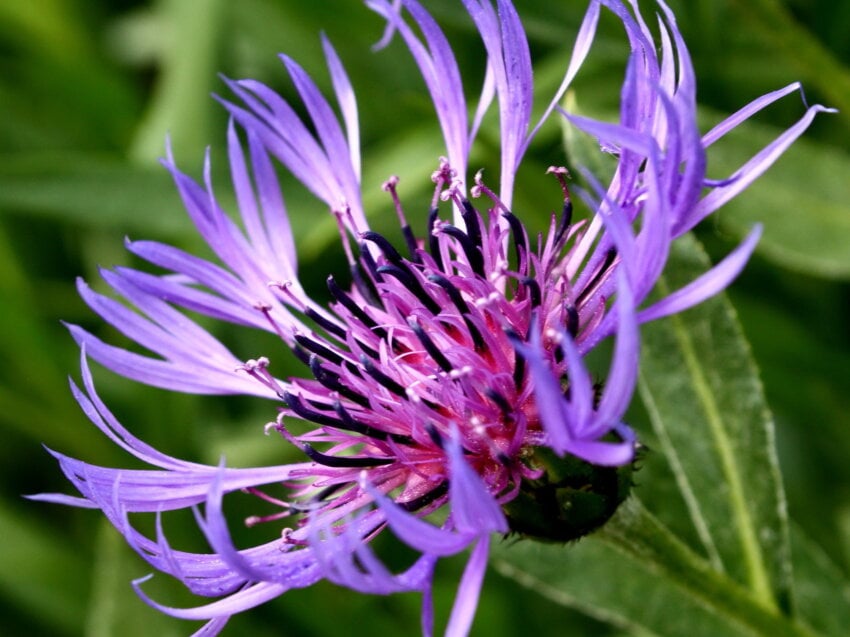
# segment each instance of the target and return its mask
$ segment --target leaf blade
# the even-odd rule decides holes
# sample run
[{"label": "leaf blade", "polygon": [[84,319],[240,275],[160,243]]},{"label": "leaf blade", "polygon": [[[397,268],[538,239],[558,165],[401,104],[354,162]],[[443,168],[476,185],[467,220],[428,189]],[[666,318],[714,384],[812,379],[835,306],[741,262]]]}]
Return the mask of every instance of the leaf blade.
[{"label": "leaf blade", "polygon": [[[786,504],[774,446],[773,424],[758,375],[732,306],[722,294],[682,314],[644,326],[639,391],[649,409],[650,420],[673,470],[707,554],[717,568],[718,559],[733,579],[749,587],[764,604],[788,611],[793,607]],[[710,264],[700,245],[691,237],[684,237],[674,245],[670,261],[658,286],[661,294],[680,287],[706,270]]]}]

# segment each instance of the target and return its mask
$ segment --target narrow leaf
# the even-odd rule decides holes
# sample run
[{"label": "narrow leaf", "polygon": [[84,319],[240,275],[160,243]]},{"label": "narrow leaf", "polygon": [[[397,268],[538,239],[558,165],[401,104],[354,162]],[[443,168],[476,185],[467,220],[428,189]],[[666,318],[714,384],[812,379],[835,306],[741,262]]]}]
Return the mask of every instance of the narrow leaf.
[{"label": "narrow leaf", "polygon": [[850,584],[846,577],[822,550],[804,535],[800,529],[792,525],[791,530],[792,552],[794,568],[796,595],[800,616],[814,628],[831,637],[844,637],[850,624]]},{"label": "narrow leaf", "polygon": [[527,541],[496,546],[493,565],[503,575],[559,604],[580,610],[596,618],[634,633],[656,635],[660,637],[686,637],[755,635],[797,637],[812,635],[810,630],[762,604],[751,592],[721,573],[677,538],[633,497],[621,506],[618,512],[598,533],[572,545],[563,546]]},{"label": "narrow leaf", "polygon": [[[682,314],[644,326],[640,392],[661,447],[672,468],[707,557],[717,569],[747,587],[766,606],[788,611],[792,608],[791,571],[785,502],[775,451],[773,423],[754,364],[732,307],[722,295]],[[700,245],[690,236],[676,242],[666,272],[659,284],[659,294],[671,293],[706,270],[709,263]]]}]

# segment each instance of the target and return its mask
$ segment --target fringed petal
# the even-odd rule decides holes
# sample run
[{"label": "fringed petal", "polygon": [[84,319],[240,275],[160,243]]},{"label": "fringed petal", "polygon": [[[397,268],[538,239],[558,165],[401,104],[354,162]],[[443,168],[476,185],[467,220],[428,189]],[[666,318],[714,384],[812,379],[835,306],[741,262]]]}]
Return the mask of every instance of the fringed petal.
[{"label": "fringed petal", "polygon": [[477,607],[489,555],[489,536],[483,536],[477,543],[470,556],[460,582],[452,611],[446,631],[446,637],[465,637],[469,632]]},{"label": "fringed petal", "polygon": [[638,322],[643,323],[681,312],[700,303],[724,290],[740,273],[748,261],[757,244],[762,232],[762,228],[760,224],[755,227],[741,244],[717,265],[690,283],[650,306],[638,312],[637,317]]}]

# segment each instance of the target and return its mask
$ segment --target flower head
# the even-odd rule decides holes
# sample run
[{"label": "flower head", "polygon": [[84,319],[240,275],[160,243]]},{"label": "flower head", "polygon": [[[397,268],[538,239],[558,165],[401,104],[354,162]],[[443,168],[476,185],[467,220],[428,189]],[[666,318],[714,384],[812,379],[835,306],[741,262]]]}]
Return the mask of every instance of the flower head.
[{"label": "flower head", "polygon": [[[156,356],[146,356],[109,345],[76,325],[69,328],[82,349],[83,388],[71,387],[84,412],[109,438],[153,469],[125,470],[100,467],[54,453],[82,497],[43,495],[41,499],[100,509],[152,567],[181,579],[195,594],[222,598],[194,609],[155,607],[180,618],[209,620],[207,634],[219,630],[230,615],[324,578],[366,592],[422,591],[427,600],[436,559],[473,547],[446,632],[465,635],[471,623],[484,572],[491,533],[515,532],[540,539],[564,541],[580,537],[605,522],[628,493],[637,437],[623,420],[636,383],[640,323],[686,309],[719,291],[737,275],[757,243],[759,228],[711,272],[649,307],[641,307],[664,267],[670,243],[752,182],[804,130],[821,107],[811,107],[801,120],[724,182],[706,179],[706,148],[760,108],[799,88],[796,84],[761,97],[701,138],[696,126],[694,71],[671,12],[661,3],[660,48],[636,7],[613,0],[591,1],[561,87],[533,126],[531,57],[519,16],[508,0],[463,0],[488,52],[484,87],[471,124],[453,51],[435,21],[416,0],[368,0],[366,4],[388,23],[385,38],[402,37],[421,71],[443,132],[447,157],[435,161],[433,200],[427,215],[409,217],[395,176],[383,184],[398,213],[404,239],[400,247],[369,228],[362,205],[356,103],[343,66],[327,39],[323,43],[341,119],[302,68],[287,56],[282,59],[308,114],[306,123],[286,101],[255,80],[227,81],[241,104],[222,101],[231,116],[227,147],[241,223],[234,222],[217,203],[208,174],[202,186],[178,170],[170,154],[165,161],[194,224],[221,262],[220,266],[166,245],[145,241],[128,243],[128,250],[172,274],[161,276],[126,268],[103,272],[104,280],[137,311],[79,284],[80,294],[101,317]],[[277,413],[265,433],[281,436],[305,453],[303,463],[246,470],[180,461],[148,446],[122,426],[96,394],[86,357],[130,378],[179,392],[258,395],[277,400]],[[568,171],[552,166],[552,188],[563,192],[563,208],[536,239],[511,210],[514,179],[529,143],[569,87],[589,50],[603,5],[622,20],[630,45],[619,123],[606,123],[559,112],[617,158],[616,176],[605,186],[586,175],[591,191],[577,191],[592,212],[588,220],[574,221]],[[295,245],[272,160],[276,159],[328,207],[338,224],[350,272],[328,278],[329,306],[313,300],[299,283]],[[279,379],[267,358],[241,361],[180,309],[275,333],[305,366],[304,378]],[[222,509],[224,496],[238,489],[275,504],[278,512],[246,521],[275,529],[266,545],[236,549]],[[469,152],[484,114],[496,100],[502,144],[498,187],[468,173]],[[213,551],[199,555],[172,549],[160,525],[161,513],[204,504],[197,520]],[[370,540],[386,528],[422,555],[403,573],[390,572],[371,550]],[[605,383],[593,383],[584,357],[609,336],[615,340]],[[156,512],[157,537],[147,537],[130,524],[129,513]],[[285,484],[288,500],[273,499],[264,486]],[[432,632],[428,603],[423,608],[423,632]]]}]

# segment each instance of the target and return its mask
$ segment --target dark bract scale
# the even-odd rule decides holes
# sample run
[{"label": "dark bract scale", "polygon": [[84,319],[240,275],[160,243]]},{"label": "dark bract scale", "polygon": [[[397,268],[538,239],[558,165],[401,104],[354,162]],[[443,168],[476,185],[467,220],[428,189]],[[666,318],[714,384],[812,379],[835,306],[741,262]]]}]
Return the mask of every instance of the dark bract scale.
[{"label": "dark bract scale", "polygon": [[525,481],[516,497],[503,507],[511,530],[519,535],[538,540],[556,542],[570,542],[590,534],[607,522],[629,495],[633,486],[633,474],[636,466],[632,463],[617,467],[605,467],[591,464],[570,455],[559,457],[544,448],[538,448],[531,459],[532,464],[543,468],[543,475],[538,479]]}]

